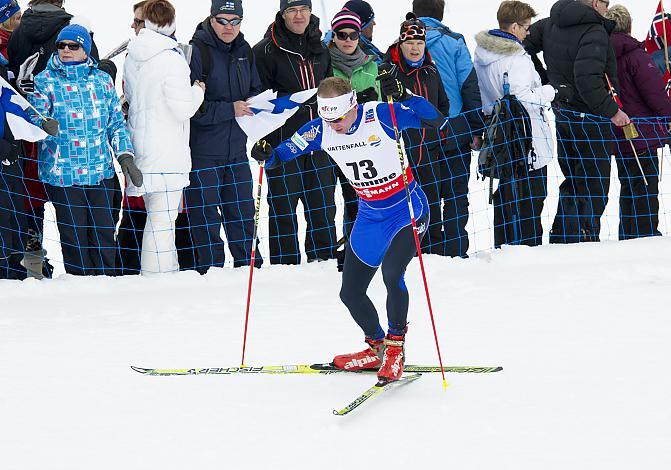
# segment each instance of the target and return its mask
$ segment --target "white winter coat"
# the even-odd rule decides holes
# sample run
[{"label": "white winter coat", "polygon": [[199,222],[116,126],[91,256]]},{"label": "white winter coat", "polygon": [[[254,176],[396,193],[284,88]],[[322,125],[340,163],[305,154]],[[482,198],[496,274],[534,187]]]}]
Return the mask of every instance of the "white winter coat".
[{"label": "white winter coat", "polygon": [[485,114],[491,114],[494,103],[503,96],[503,75],[507,71],[510,87],[510,93],[518,98],[529,114],[532,126],[532,149],[529,156],[529,163],[534,170],[545,167],[553,159],[554,151],[552,132],[547,118],[548,106],[555,96],[555,89],[549,85],[543,86],[530,57],[521,45],[515,41],[491,35],[486,30],[477,34],[475,38],[477,45],[474,56],[474,64],[477,75]]},{"label": "white winter coat", "polygon": [[202,104],[204,97],[203,89],[190,83],[190,69],[175,40],[145,28],[130,42],[124,69],[124,92],[130,105],[128,125],[135,150],[135,162],[144,175],[144,184],[142,188],[128,187],[128,193],[132,195],[181,189],[189,185],[189,173],[191,169],[191,160],[189,144],[190,120]]}]

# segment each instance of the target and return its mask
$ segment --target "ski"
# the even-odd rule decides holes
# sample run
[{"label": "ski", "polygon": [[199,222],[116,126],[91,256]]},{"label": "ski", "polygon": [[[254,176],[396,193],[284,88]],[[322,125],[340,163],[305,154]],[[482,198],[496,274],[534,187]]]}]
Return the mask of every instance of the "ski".
[{"label": "ski", "polygon": [[396,381],[388,382],[379,382],[359,396],[349,404],[340,410],[333,410],[333,414],[337,416],[343,416],[348,414],[356,409],[364,403],[377,397],[381,394],[394,388],[413,382],[422,376],[421,372],[414,374],[408,375]]},{"label": "ski", "polygon": [[[174,369],[155,369],[130,366],[134,371],[149,376],[179,376],[202,375],[260,374],[309,374],[328,375],[337,373],[348,372],[337,368],[330,363],[324,364],[313,364],[270,366],[248,367],[206,368]],[[492,373],[502,371],[503,367],[480,367],[458,366],[445,367],[445,373]],[[439,373],[441,370],[439,366],[405,365],[404,370],[410,373]],[[348,373],[377,373],[376,369],[361,371],[354,371]]]},{"label": "ski", "polygon": [[130,41],[130,39],[128,39],[124,41],[118,46],[103,57],[103,60],[110,60],[126,51],[128,45]]}]

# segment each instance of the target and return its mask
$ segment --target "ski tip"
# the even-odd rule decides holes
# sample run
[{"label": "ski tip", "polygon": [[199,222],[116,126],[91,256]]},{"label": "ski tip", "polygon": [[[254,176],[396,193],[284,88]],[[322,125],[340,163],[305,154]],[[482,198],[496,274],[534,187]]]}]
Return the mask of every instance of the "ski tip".
[{"label": "ski tip", "polygon": [[130,365],[132,366],[130,366],[133,371],[140,373],[145,374],[151,371],[152,369],[143,368]]}]

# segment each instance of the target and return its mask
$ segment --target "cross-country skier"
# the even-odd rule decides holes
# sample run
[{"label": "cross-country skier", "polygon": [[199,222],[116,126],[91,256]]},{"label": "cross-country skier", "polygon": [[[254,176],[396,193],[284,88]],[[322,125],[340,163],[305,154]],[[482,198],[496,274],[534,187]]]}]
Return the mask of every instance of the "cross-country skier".
[{"label": "cross-country skier", "polygon": [[[343,280],[340,297],[365,335],[365,340],[369,347],[365,351],[334,357],[334,366],[352,371],[379,367],[378,378],[384,382],[398,380],[403,373],[405,339],[409,297],[403,278],[406,268],[416,253],[416,247],[389,103],[374,102],[358,105],[356,94],[349,83],[341,78],[330,77],[322,81],[318,90],[318,110],[320,118],[311,121],[274,150],[265,140],[255,144],[251,156],[258,161],[265,161],[267,169],[276,167],[301,155],[323,149],[334,159],[359,196],[359,213],[351,234],[343,271]],[[392,96],[396,102],[393,106],[399,131],[410,128],[440,128],[445,118],[425,99],[407,91],[392,73],[383,73],[379,77],[383,96]],[[389,327],[386,338],[373,303],[365,292],[380,265],[388,295],[386,304]],[[404,154],[404,159],[413,209],[421,238],[429,222],[428,202],[425,195],[415,181]]]}]

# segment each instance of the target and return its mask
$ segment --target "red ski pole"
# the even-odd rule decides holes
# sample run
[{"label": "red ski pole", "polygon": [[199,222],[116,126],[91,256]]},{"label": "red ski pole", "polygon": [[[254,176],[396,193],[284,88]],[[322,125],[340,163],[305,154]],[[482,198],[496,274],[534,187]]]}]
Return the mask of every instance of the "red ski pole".
[{"label": "red ski pole", "polygon": [[255,208],[254,226],[253,233],[249,275],[246,308],[242,354],[241,367],[245,367],[245,357],[247,337],[252,289],[252,285],[254,269],[257,244],[257,236],[260,211],[263,178],[265,162],[260,162],[259,176],[257,190],[257,196]]},{"label": "red ski pole", "polygon": [[416,247],[418,255],[429,312],[440,366],[442,375],[443,384],[443,388],[446,389],[448,385],[446,380],[442,358],[432,306],[429,290],[428,283],[422,256],[421,246],[417,224],[412,203],[405,163],[405,156],[398,128],[395,111],[393,104],[393,98],[388,95],[388,102],[400,161],[407,201],[409,209]]}]

